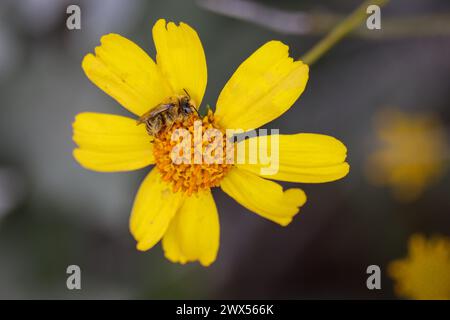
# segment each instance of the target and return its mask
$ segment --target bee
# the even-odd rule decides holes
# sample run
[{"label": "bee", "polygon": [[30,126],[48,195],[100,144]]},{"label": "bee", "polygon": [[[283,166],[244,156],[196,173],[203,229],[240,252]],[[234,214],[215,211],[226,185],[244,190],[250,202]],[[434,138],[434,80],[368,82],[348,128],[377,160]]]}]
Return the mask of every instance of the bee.
[{"label": "bee", "polygon": [[190,96],[186,90],[184,90],[186,95],[170,98],[168,102],[162,103],[153,108],[144,114],[138,119],[137,124],[139,125],[144,123],[146,125],[146,129],[149,134],[155,137],[164,128],[168,129],[176,122],[182,121],[191,115],[195,111],[198,115],[198,111],[192,103]]}]

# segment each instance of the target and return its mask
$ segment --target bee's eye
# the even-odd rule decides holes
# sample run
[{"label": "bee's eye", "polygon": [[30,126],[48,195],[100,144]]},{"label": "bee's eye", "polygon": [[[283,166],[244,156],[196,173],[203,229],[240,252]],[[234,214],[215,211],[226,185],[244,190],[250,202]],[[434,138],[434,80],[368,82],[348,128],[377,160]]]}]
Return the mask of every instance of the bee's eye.
[{"label": "bee's eye", "polygon": [[182,107],[183,111],[183,112],[188,113],[190,113],[192,111],[190,105],[187,103],[183,103]]}]

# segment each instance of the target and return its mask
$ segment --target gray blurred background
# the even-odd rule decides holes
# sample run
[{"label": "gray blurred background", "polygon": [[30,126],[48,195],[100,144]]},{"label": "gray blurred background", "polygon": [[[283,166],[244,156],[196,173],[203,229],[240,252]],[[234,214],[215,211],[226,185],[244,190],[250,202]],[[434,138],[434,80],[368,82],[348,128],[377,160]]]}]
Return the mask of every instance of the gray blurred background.
[{"label": "gray blurred background", "polygon": [[[343,40],[311,68],[308,86],[300,100],[284,115],[265,127],[281,129],[282,133],[313,132],[332,135],[344,141],[349,151],[350,174],[343,180],[329,184],[300,185],[308,195],[308,202],[289,227],[282,228],[246,210],[218,189],[213,191],[219,211],[221,227],[221,245],[217,261],[207,269],[196,263],[183,266],[166,261],[159,245],[146,253],[138,252],[128,229],[128,220],[134,196],[148,169],[127,173],[96,173],[82,169],[72,158],[71,124],[77,112],[92,111],[127,115],[127,111],[88,81],[81,68],[81,59],[98,44],[101,35],[113,32],[128,37],[154,56],[151,28],[158,18],[189,23],[199,33],[207,56],[209,81],[204,102],[214,105],[222,87],[240,63],[267,40],[278,39],[289,45],[292,56],[299,57],[320,40],[328,26],[320,25],[315,30],[304,31],[303,18],[318,13],[333,17],[344,16],[359,5],[361,1],[234,1],[185,1],[101,0],[89,1],[33,0],[6,1],[0,3],[0,298],[130,298],[177,298],[192,299],[215,298],[395,298],[386,270],[387,263],[406,254],[407,239],[414,232],[450,235],[449,175],[445,176],[412,204],[396,203],[388,189],[370,186],[364,175],[364,162],[373,142],[372,116],[384,106],[394,106],[408,112],[434,112],[448,126],[450,118],[450,41],[448,23],[437,33],[428,26],[400,35],[391,30],[358,33]],[[382,18],[394,20],[398,17],[450,13],[450,3],[446,0],[394,0],[382,10]],[[371,264],[380,265],[383,273],[382,290],[370,291],[366,288],[366,267]],[[82,272],[82,290],[69,291],[66,287],[66,267],[72,264],[80,265]],[[66,6],[77,3],[81,8],[82,30],[69,31],[66,27]]]}]

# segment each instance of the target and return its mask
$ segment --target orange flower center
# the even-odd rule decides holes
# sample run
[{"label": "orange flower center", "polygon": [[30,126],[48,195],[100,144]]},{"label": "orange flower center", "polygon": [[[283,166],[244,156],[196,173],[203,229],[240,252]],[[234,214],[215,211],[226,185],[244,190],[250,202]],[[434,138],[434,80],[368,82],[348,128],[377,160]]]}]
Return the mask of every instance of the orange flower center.
[{"label": "orange flower center", "polygon": [[[172,184],[174,193],[180,191],[190,195],[202,190],[208,190],[212,187],[219,186],[220,182],[231,168],[233,165],[226,163],[227,149],[232,145],[227,143],[225,132],[219,126],[215,120],[213,114],[210,110],[205,117],[201,118],[195,113],[190,114],[189,116],[174,122],[170,127],[162,129],[154,139],[154,154],[156,165],[164,180]],[[221,133],[221,137],[210,138],[204,133],[213,128],[215,132]],[[195,137],[198,133],[200,129],[201,140]],[[174,154],[179,159],[181,163],[174,161]],[[185,133],[180,135],[180,130]],[[204,154],[209,156],[205,159]]]}]

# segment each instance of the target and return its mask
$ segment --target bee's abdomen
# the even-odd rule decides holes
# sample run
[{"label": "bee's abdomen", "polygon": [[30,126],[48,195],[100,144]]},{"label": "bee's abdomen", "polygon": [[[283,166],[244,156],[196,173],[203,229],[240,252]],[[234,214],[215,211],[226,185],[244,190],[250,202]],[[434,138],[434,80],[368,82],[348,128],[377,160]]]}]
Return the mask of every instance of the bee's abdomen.
[{"label": "bee's abdomen", "polygon": [[154,135],[154,132],[153,127],[151,122],[147,120],[148,121],[145,121],[146,130],[149,135]]}]

